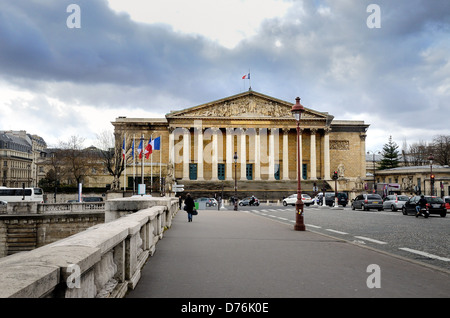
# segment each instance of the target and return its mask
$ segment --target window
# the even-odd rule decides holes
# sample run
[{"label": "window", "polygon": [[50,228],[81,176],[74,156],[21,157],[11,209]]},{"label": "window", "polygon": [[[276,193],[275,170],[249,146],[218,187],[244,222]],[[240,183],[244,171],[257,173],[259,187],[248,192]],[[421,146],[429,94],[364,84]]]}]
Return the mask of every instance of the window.
[{"label": "window", "polygon": [[280,164],[275,164],[274,175],[275,180],[280,180]]},{"label": "window", "polygon": [[246,167],[246,176],[247,180],[252,180],[253,178],[253,164],[247,164]]},{"label": "window", "polygon": [[218,179],[221,180],[225,180],[225,164],[221,163],[222,164],[218,164]]},{"label": "window", "polygon": [[197,180],[197,164],[193,163],[195,164],[189,164],[189,176],[190,180]]},{"label": "window", "polygon": [[303,171],[302,172],[302,177],[305,181],[307,178],[307,164],[303,164],[302,166],[303,170],[302,168]]}]

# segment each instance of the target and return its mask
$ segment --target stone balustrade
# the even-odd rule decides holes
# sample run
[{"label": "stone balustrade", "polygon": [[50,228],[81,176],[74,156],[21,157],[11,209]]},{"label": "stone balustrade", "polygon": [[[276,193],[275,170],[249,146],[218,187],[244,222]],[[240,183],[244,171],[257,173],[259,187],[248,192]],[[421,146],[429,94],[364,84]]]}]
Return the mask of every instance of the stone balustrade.
[{"label": "stone balustrade", "polygon": [[105,202],[95,202],[69,203],[43,204],[35,202],[27,201],[25,202],[12,202],[5,205],[0,205],[0,214],[46,214],[66,212],[87,212],[100,211],[105,209]]},{"label": "stone balustrade", "polygon": [[29,252],[19,253],[0,259],[0,298],[17,297],[38,298],[42,297],[77,298],[109,297],[114,298],[123,297],[130,288],[134,288],[139,281],[141,269],[149,257],[154,254],[157,242],[162,238],[166,229],[170,228],[172,219],[178,210],[178,200],[171,198],[125,198],[106,201],[105,224],[99,224],[79,233]]}]

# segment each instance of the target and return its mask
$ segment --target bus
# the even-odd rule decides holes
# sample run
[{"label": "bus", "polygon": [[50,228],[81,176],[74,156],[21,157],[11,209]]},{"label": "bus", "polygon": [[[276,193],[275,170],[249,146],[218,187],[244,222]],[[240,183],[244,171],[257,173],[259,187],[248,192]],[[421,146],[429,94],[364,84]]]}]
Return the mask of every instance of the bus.
[{"label": "bus", "polygon": [[34,188],[14,188],[0,187],[0,201],[11,202],[16,202],[31,201],[40,203],[44,203],[44,197],[43,199],[44,194],[42,189],[33,187]]}]

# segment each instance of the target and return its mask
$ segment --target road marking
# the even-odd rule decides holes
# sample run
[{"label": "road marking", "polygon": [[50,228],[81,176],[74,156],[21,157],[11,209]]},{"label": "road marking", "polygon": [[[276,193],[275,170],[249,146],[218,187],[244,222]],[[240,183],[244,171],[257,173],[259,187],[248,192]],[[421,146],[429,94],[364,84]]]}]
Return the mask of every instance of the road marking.
[{"label": "road marking", "polygon": [[448,258],[438,256],[424,252],[415,250],[414,249],[404,248],[400,248],[398,249],[402,250],[416,254],[430,258],[444,261],[449,262],[450,262],[450,259]]},{"label": "road marking", "polygon": [[379,244],[388,244],[385,242],[381,241],[365,237],[361,236],[355,236],[355,238],[356,238],[372,242]]},{"label": "road marking", "polygon": [[348,233],[335,230],[331,229],[325,229],[328,231],[340,234],[347,235]]},{"label": "road marking", "polygon": [[311,225],[313,224],[307,224],[307,226],[315,228],[321,228],[321,226]]},{"label": "road marking", "polygon": [[288,219],[282,217],[279,217],[277,218],[285,221],[288,221]]}]

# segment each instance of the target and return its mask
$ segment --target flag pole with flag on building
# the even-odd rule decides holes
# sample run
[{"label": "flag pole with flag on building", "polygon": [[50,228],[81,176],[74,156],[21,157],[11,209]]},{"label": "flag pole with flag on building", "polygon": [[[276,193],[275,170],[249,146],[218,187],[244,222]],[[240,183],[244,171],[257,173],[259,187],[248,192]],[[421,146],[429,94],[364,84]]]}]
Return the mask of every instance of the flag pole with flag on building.
[{"label": "flag pole with flag on building", "polygon": [[251,80],[250,69],[248,73],[249,74],[247,74],[243,76],[242,75],[242,79],[248,79],[249,81],[249,90],[251,90]]}]

